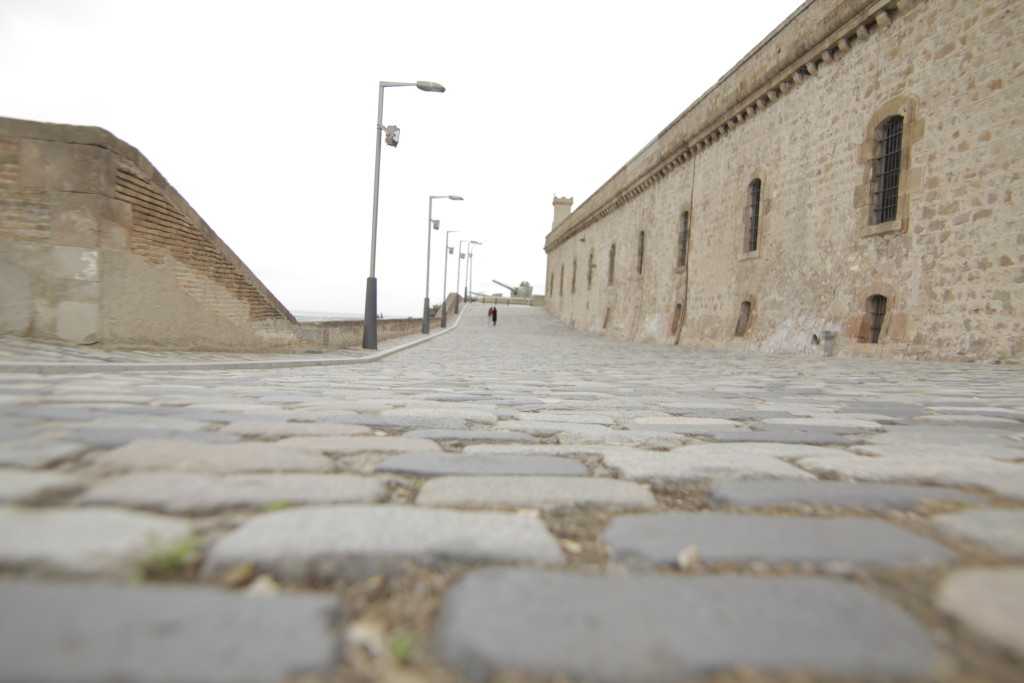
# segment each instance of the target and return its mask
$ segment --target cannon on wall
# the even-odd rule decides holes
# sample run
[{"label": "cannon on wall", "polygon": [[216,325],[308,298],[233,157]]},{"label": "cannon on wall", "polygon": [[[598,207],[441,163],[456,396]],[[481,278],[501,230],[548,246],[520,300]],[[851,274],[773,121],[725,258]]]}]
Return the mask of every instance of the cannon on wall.
[{"label": "cannon on wall", "polygon": [[528,281],[524,281],[517,287],[512,287],[496,280],[492,280],[492,281],[509,290],[509,297],[529,298],[532,297],[532,287]]}]

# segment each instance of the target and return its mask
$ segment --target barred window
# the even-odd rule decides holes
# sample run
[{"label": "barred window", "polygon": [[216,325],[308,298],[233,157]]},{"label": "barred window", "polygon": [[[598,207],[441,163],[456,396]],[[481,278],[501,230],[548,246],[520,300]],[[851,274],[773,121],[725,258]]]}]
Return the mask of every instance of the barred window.
[{"label": "barred window", "polygon": [[679,243],[677,267],[684,267],[687,263],[687,253],[689,234],[689,211],[684,211],[681,216],[680,222]]},{"label": "barred window", "polygon": [[758,247],[759,227],[761,208],[761,179],[755,179],[748,185],[748,205],[747,209],[748,217],[746,251],[750,252],[757,251]]},{"label": "barred window", "polygon": [[885,120],[876,130],[876,153],[874,163],[875,176],[873,185],[874,199],[874,223],[879,224],[894,220],[897,216],[898,195],[902,144],[903,116],[894,116]]},{"label": "barred window", "polygon": [[879,343],[887,306],[887,297],[875,294],[868,298],[869,335],[868,339],[868,343],[876,344]]}]

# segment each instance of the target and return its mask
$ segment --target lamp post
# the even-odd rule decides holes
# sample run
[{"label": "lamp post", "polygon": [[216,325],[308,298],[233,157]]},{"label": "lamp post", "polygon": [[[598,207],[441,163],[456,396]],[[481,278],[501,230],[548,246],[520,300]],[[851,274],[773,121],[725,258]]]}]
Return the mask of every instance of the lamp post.
[{"label": "lamp post", "polygon": [[[458,231],[446,231],[445,253],[444,266],[444,273],[442,297],[441,320],[441,327],[446,329],[447,291],[447,261],[450,250],[448,244],[449,236],[454,232],[460,232]],[[456,285],[456,294],[458,289]],[[457,298],[456,300],[456,307],[457,305]]]},{"label": "lamp post", "polygon": [[474,245],[479,245],[484,244],[481,242],[471,241],[467,247],[467,275],[465,300],[469,302],[468,296],[471,292],[471,273],[473,250]]},{"label": "lamp post", "polygon": [[430,255],[431,229],[439,229],[439,224],[435,224],[432,218],[432,203],[435,198],[445,198],[455,201],[463,201],[462,197],[457,195],[437,196],[429,196],[428,209],[427,252],[426,275],[426,281],[423,314],[422,334],[429,334],[430,330],[429,319],[430,315],[429,292]]},{"label": "lamp post", "polygon": [[459,311],[459,302],[458,298],[459,284],[461,280],[461,261],[464,257],[462,249],[462,245],[470,240],[460,240],[459,245],[459,261],[457,271],[457,275],[456,292],[457,296],[456,303],[456,308],[455,312],[458,313]]},{"label": "lamp post", "polygon": [[[381,142],[381,133],[385,130],[382,124],[382,114],[385,88],[392,87],[414,86],[426,92],[445,92],[445,87],[437,83],[426,81],[418,81],[414,83],[379,81],[378,111],[376,129],[376,146],[374,180],[370,264],[370,273],[367,279],[364,314],[363,339],[362,347],[366,349],[377,349],[377,284],[375,274],[375,264],[378,208]],[[388,126],[388,144],[395,147],[398,143],[398,127]]]}]

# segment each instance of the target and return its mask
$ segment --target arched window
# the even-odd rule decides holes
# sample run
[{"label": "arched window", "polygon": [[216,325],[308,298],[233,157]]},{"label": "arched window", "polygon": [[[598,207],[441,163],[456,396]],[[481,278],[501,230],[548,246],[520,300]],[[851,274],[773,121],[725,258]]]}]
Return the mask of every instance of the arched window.
[{"label": "arched window", "polygon": [[684,267],[687,263],[686,259],[688,246],[689,232],[689,212],[685,211],[681,215],[680,224],[677,267]]},{"label": "arched window", "polygon": [[758,250],[759,231],[760,224],[761,204],[761,179],[755,178],[748,186],[748,200],[746,209],[747,217],[746,244],[744,249],[748,252],[753,252]]},{"label": "arched window", "polygon": [[740,306],[740,310],[735,331],[735,337],[744,337],[749,327],[752,306],[750,301],[743,301]]},{"label": "arched window", "polygon": [[879,224],[895,220],[897,216],[902,147],[903,117],[896,115],[885,120],[875,131],[876,148],[873,167],[874,223]]},{"label": "arched window", "polygon": [[614,283],[615,262],[616,252],[616,245],[613,243],[610,248],[609,255],[608,276],[607,281],[609,285]]}]

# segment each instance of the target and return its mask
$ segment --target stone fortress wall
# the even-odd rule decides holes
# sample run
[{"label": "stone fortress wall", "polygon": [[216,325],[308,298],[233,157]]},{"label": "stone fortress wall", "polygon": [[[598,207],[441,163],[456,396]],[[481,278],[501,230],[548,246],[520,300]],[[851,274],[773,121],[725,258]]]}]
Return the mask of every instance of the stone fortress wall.
[{"label": "stone fortress wall", "polygon": [[[809,0],[572,213],[572,199],[555,198],[555,221],[547,240],[547,308],[577,328],[637,341],[779,352],[999,361],[1024,359],[1024,230],[1020,205],[1024,158],[1024,10],[1014,0]],[[884,159],[882,138],[897,117],[903,130],[894,152]],[[895,162],[898,185],[885,186],[884,174]]]},{"label": "stone fortress wall", "polygon": [[[59,125],[0,118],[0,333],[115,347],[244,350],[321,350],[360,345],[362,321],[299,323],[148,161],[139,151],[100,128]],[[379,321],[378,339],[419,332],[421,320]]]}]

